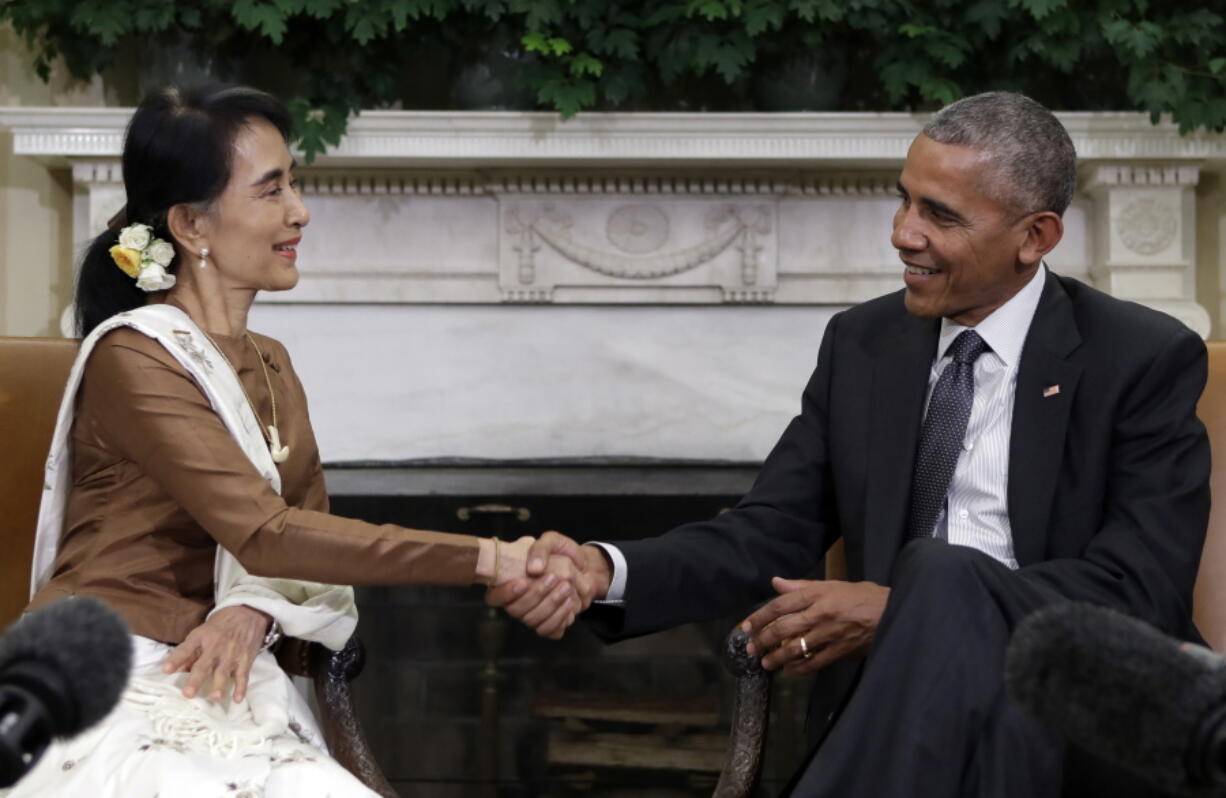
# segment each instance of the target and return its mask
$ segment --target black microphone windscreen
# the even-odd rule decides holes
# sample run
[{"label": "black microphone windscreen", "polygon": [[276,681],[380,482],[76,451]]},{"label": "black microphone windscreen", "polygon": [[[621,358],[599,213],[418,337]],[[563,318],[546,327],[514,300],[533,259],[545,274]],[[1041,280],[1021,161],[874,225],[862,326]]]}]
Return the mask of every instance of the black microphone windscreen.
[{"label": "black microphone windscreen", "polygon": [[1109,609],[1084,604],[1066,603],[1046,608],[1028,617],[1017,628],[1007,649],[1005,679],[1008,692],[1035,717],[1072,742],[1167,789],[1194,793],[1187,766],[1190,741],[1197,735],[1200,722],[1226,695],[1226,668],[1181,650],[1181,644],[1145,623]]},{"label": "black microphone windscreen", "polygon": [[69,736],[93,725],[114,707],[128,680],[131,668],[132,644],[128,629],[119,616],[99,601],[85,597],[75,597],[63,600],[26,614],[8,629],[0,640],[0,681],[6,671],[18,667],[36,667],[59,673],[68,695],[64,697],[76,709],[69,728],[56,728],[57,736]]}]

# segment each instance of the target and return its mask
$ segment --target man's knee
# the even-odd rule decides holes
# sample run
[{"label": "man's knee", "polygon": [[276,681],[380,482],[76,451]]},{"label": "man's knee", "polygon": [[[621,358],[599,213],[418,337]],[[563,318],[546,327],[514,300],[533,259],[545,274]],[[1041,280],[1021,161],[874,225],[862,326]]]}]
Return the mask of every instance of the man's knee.
[{"label": "man's knee", "polygon": [[978,550],[933,539],[918,539],[908,543],[900,553],[891,577],[891,593],[887,609],[894,620],[905,616],[907,625],[944,627],[954,622],[979,629],[988,636],[1010,628],[1018,619],[1044,602],[1044,597],[1019,580],[1015,571]]},{"label": "man's knee", "polygon": [[936,613],[949,612],[953,607],[968,603],[990,606],[997,604],[996,597],[1009,594],[1014,572],[982,552],[967,546],[952,545],[942,540],[921,538],[908,542],[899,554],[891,576],[892,600],[909,604],[912,612],[923,611],[920,607],[931,607]]},{"label": "man's knee", "polygon": [[918,539],[908,543],[899,554],[891,580],[891,591],[874,646],[879,648],[885,641],[904,646],[909,657],[926,658],[929,654],[944,662],[954,649],[962,652],[959,656],[989,661],[1001,655],[1008,629],[996,597],[1000,584],[1000,570],[1009,570],[978,550],[933,539]]},{"label": "man's knee", "polygon": [[891,585],[897,587],[916,582],[953,586],[981,582],[984,573],[993,569],[996,564],[988,555],[970,547],[949,544],[942,540],[930,538],[918,538],[907,543],[901,551],[893,569]]}]

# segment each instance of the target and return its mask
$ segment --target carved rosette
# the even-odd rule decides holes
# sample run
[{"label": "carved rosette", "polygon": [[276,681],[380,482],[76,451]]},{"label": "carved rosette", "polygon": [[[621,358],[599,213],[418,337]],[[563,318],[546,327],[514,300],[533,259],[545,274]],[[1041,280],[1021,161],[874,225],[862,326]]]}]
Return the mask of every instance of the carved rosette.
[{"label": "carved rosette", "polygon": [[638,204],[619,207],[610,215],[606,227],[606,236],[611,244],[620,251],[634,255],[645,255],[659,250],[667,242],[670,230],[668,215],[658,207],[653,205]]},{"label": "carved rosette", "polygon": [[1132,252],[1146,256],[1151,256],[1165,251],[1173,242],[1177,234],[1179,221],[1175,213],[1167,203],[1152,197],[1136,198],[1126,205],[1120,213],[1116,222],[1117,229],[1121,242]]}]

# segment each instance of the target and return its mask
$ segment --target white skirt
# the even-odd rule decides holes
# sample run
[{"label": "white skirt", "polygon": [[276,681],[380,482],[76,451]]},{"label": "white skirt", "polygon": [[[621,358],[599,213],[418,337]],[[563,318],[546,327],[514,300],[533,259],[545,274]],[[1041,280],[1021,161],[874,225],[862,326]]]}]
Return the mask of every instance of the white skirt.
[{"label": "white skirt", "polygon": [[212,702],[203,697],[185,699],[179,691],[188,674],[164,674],[160,666],[173,647],[141,637],[134,637],[132,677],[117,707],[97,725],[67,742],[54,742],[34,768],[9,791],[0,790],[0,797],[88,796],[92,798],[306,798],[379,798],[327,754],[322,735],[305,701],[269,652],[262,652],[252,665],[247,697],[242,703]]}]

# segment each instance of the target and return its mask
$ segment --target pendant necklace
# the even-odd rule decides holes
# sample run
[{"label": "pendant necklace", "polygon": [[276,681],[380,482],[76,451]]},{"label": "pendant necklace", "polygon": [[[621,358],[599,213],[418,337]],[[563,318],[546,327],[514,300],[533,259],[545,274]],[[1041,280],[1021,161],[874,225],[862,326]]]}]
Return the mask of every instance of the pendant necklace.
[{"label": "pendant necklace", "polygon": [[[273,388],[266,363],[262,352],[249,332],[244,331],[244,335],[257,354],[269,393],[271,406],[271,424],[261,430],[269,449],[272,460],[278,464],[285,462],[288,458],[290,451],[288,446],[282,445],[277,423],[277,409],[275,392]],[[260,423],[259,412],[238,375],[238,370],[229,359],[225,352],[203,329],[204,334],[210,341],[232,369],[256,420]]]}]

